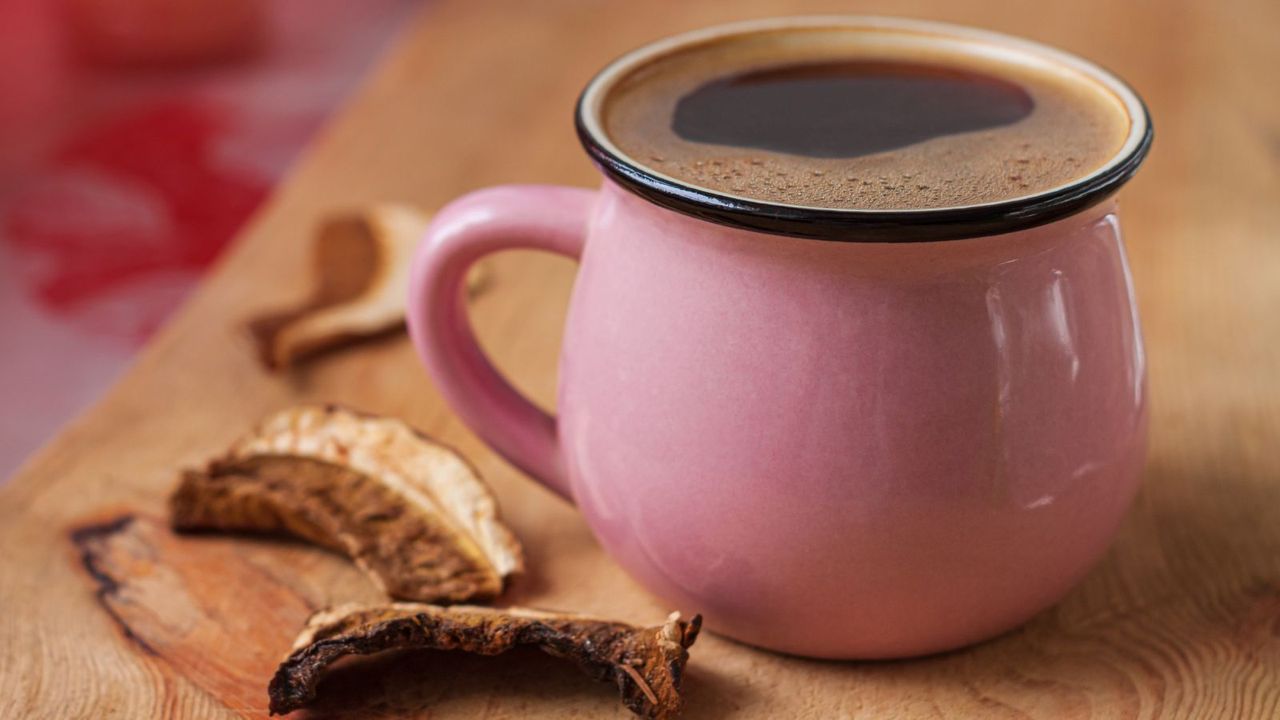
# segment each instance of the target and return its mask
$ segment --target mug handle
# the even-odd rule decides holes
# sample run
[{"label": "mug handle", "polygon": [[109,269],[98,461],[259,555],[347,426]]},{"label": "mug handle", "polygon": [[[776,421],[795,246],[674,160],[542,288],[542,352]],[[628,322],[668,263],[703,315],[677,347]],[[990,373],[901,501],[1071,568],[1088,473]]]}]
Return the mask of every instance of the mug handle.
[{"label": "mug handle", "polygon": [[482,256],[506,249],[540,249],[578,260],[583,250],[589,214],[597,193],[585,189],[540,185],[508,185],[476,191],[453,201],[434,217],[416,251],[410,277],[407,322],[414,345],[446,401],[472,430],[506,459],[567,500],[572,501],[558,443],[556,419],[522,395],[497,371],[477,343],[467,313],[464,285],[467,269]]}]

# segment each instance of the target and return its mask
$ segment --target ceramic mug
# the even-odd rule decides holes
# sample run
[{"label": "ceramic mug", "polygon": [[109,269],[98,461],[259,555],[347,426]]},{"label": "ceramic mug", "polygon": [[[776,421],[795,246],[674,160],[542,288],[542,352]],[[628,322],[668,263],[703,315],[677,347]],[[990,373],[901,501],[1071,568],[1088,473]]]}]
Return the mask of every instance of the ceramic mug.
[{"label": "ceramic mug", "polygon": [[[745,23],[692,33],[647,46],[615,61],[586,86],[577,110],[579,137],[606,177],[598,190],[542,186],[500,186],[461,197],[438,214],[419,248],[413,269],[408,321],[414,343],[443,395],[460,417],[500,454],[579,508],[602,546],[640,583],[681,610],[702,612],[713,630],[755,645],[802,655],[836,658],[885,658],[929,653],[972,643],[1010,629],[1060,599],[1104,553],[1136,491],[1144,461],[1147,423],[1146,370],[1136,308],[1113,197],[1144,157],[1151,141],[1149,116],[1137,95],[1112,74],[1078,58],[1031,42],[953,26],[884,19],[818,18]],[[885,33],[920,32],[1034,56],[1100,83],[1125,107],[1131,129],[1121,150],[1104,167],[1068,186],[1014,201],[972,207],[915,211],[839,211],[770,204],[714,194],[646,170],[618,151],[601,131],[600,102],[610,83],[651,58],[707,39],[813,24],[848,24]],[[561,353],[557,417],[520,395],[487,360],[469,328],[462,288],[467,267],[489,252],[534,247],[579,261]]]}]

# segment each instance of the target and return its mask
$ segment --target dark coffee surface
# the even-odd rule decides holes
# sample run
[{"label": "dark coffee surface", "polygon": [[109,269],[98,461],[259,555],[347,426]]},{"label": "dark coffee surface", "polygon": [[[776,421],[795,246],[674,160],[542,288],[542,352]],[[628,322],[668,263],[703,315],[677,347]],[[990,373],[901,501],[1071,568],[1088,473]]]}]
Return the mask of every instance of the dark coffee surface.
[{"label": "dark coffee surface", "polygon": [[864,60],[847,60],[779,66],[746,72],[710,81],[677,100],[671,127],[678,136],[689,141],[759,149],[794,155],[824,158],[850,158],[894,150],[939,137],[1011,125],[1027,117],[1035,107],[1034,99],[1018,84],[993,76],[935,65]]},{"label": "dark coffee surface", "polygon": [[606,135],[635,162],[684,183],[727,194],[778,203],[829,208],[912,209],[974,205],[1025,196],[1070,183],[1107,163],[1123,143],[1129,121],[1118,101],[1100,86],[1071,72],[971,53],[910,44],[863,43],[860,35],[830,31],[798,38],[789,33],[687,48],[632,71],[608,94],[603,115]]}]

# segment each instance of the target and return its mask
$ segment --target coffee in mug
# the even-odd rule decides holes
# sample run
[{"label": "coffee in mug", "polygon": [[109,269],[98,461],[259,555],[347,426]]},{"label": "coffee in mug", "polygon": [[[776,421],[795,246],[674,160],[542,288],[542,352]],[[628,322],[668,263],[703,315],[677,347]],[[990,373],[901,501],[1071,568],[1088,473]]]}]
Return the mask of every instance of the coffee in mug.
[{"label": "coffee in mug", "polygon": [[978,54],[938,42],[936,36],[913,34],[873,38],[864,30],[813,28],[802,31],[762,32],[748,39],[729,37],[687,47],[634,68],[613,84],[602,103],[603,130],[622,153],[641,166],[711,192],[785,204],[828,208],[901,209],[941,208],[1011,200],[1061,187],[1102,167],[1122,145],[1130,125],[1125,109],[1113,94],[1089,80],[1028,58]]}]

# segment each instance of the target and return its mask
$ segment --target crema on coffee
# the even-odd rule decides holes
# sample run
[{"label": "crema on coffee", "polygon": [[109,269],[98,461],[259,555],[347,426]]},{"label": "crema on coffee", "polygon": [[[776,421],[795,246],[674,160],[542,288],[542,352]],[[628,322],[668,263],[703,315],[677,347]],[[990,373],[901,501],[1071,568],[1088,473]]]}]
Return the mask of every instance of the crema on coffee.
[{"label": "crema on coffee", "polygon": [[1131,130],[1124,104],[1107,88],[1065,65],[975,41],[939,37],[923,31],[890,33],[851,26],[789,28],[716,38],[676,49],[629,70],[610,87],[600,108],[601,128],[610,141],[635,164],[688,185],[726,195],[779,204],[832,209],[905,210],[972,206],[1030,196],[1067,185],[1096,171],[1114,158]]}]

